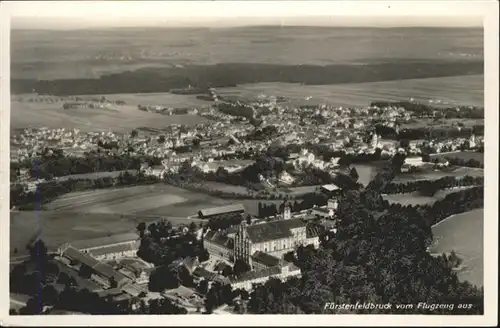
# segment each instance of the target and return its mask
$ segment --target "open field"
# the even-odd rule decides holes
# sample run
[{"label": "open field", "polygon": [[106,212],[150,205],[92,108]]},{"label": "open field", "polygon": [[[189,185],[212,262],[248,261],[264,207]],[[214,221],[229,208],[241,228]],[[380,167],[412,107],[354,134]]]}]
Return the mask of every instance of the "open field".
[{"label": "open field", "polygon": [[57,178],[58,181],[64,181],[72,179],[74,180],[83,179],[99,179],[108,177],[109,178],[115,178],[119,176],[121,174],[127,172],[133,175],[137,173],[137,171],[135,170],[124,170],[122,171],[98,172],[87,173],[83,174],[76,174],[58,177]]},{"label": "open field", "polygon": [[355,167],[359,177],[357,181],[365,186],[366,186],[372,181],[377,174],[378,170],[376,166],[367,164],[354,164],[351,166]]},{"label": "open field", "polygon": [[[85,213],[89,215],[118,215],[141,217],[160,216],[181,218],[197,214],[200,209],[239,203],[244,204],[250,214],[256,214],[259,200],[243,200],[221,199],[199,192],[195,192],[163,184],[154,184],[156,185],[138,186],[121,188],[75,192],[64,195],[46,205],[46,209],[51,212],[70,213]],[[86,226],[84,227],[76,227],[73,229],[89,231],[93,227]],[[263,202],[272,202],[264,200]]]},{"label": "open field", "polygon": [[468,61],[483,58],[483,29],[398,29],[300,27],[288,26],[253,26],[227,29],[197,28],[178,28],[174,29],[152,28],[109,29],[96,31],[79,30],[73,31],[13,30],[11,38],[12,77],[19,78],[57,79],[62,78],[95,78],[103,75],[148,67],[169,67],[199,64],[212,65],[220,63],[261,63],[295,65],[299,64],[322,65],[335,63],[346,64],[361,64],[381,62],[397,62],[402,60],[453,61]]},{"label": "open field", "polygon": [[484,119],[480,118],[476,119],[440,119],[436,120],[429,118],[421,118],[417,119],[413,119],[400,125],[400,129],[423,129],[430,128],[434,129],[455,128],[457,127],[459,123],[465,128],[472,128],[475,126],[484,126]]},{"label": "open field", "polygon": [[223,192],[230,193],[244,194],[248,194],[249,192],[248,188],[242,186],[238,186],[224,183],[209,181],[202,183],[208,188]]},{"label": "open field", "polygon": [[396,194],[383,195],[383,198],[391,203],[398,203],[404,206],[409,205],[415,206],[416,205],[431,205],[437,201],[443,199],[448,195],[466,189],[471,188],[471,186],[466,186],[462,187],[452,188],[440,190],[432,197],[419,195],[419,192]]},{"label": "open field", "polygon": [[308,186],[298,187],[287,188],[287,192],[288,190],[290,191],[285,194],[293,195],[291,196],[297,196],[313,192],[317,190],[320,186],[321,185],[316,185],[312,186]]},{"label": "open field", "polygon": [[206,121],[203,117],[191,115],[177,115],[167,116],[137,110],[137,106],[127,105],[119,106],[109,109],[92,109],[88,108],[74,109],[63,109],[61,104],[34,103],[11,101],[11,129],[26,128],[30,127],[34,128],[41,127],[58,128],[62,127],[69,128],[77,128],[84,132],[95,131],[108,131],[121,132],[125,133],[142,126],[147,126],[153,128],[161,128],[167,125],[176,124],[194,125]]},{"label": "open field", "polygon": [[108,189],[69,193],[60,197],[46,206],[47,210],[60,210],[84,213],[109,213],[132,214],[187,201],[186,198],[166,192],[157,186],[136,186],[132,187]]},{"label": "open field", "polygon": [[[47,245],[49,249],[53,249],[65,242],[74,240],[96,238],[109,236],[115,234],[126,233],[134,230],[137,224],[135,221],[123,218],[118,214],[98,214],[72,213],[53,211],[22,211],[22,212],[10,212],[10,252],[11,256],[19,256],[27,254],[26,245],[35,234],[40,231],[41,237]],[[15,250],[17,247],[17,255]]]},{"label": "open field", "polygon": [[431,158],[458,158],[467,161],[472,159],[478,161],[483,164],[484,164],[484,153],[474,152],[453,152],[455,153],[434,154],[430,155]]},{"label": "open field", "polygon": [[458,178],[462,177],[466,175],[477,177],[484,176],[484,170],[480,169],[464,167],[455,167],[450,170],[440,171],[433,171],[421,173],[403,173],[397,176],[392,182],[395,183],[403,183],[410,182],[418,180],[436,180],[444,177],[451,176]]},{"label": "open field", "polygon": [[434,243],[431,248],[431,252],[451,252],[453,249],[459,257],[463,258],[464,269],[458,272],[458,276],[460,280],[466,280],[474,284],[482,286],[484,271],[483,267],[484,259],[483,251],[484,209],[478,209],[472,211],[452,216],[432,227],[434,238]]},{"label": "open field", "polygon": [[181,95],[165,92],[163,93],[147,93],[115,94],[97,95],[97,97],[105,96],[107,100],[114,101],[120,100],[125,101],[126,105],[133,107],[136,111],[138,105],[147,106],[157,106],[177,108],[198,108],[207,106],[209,102],[197,99],[195,95]]},{"label": "open field", "polygon": [[[400,101],[412,98],[418,102],[427,103],[431,100],[441,100],[443,105],[468,105],[483,106],[484,98],[483,75],[468,75],[462,76],[414,79],[397,81],[337,84],[333,85],[305,85],[285,83],[264,83],[241,85],[235,87],[218,89],[218,93],[222,96],[236,96],[246,98],[254,98],[261,94],[269,96],[284,96],[291,100],[292,104],[301,105],[327,103],[332,105],[349,107],[358,106],[368,106],[370,102],[378,100],[389,101]],[[305,97],[312,97],[306,101]]]}]

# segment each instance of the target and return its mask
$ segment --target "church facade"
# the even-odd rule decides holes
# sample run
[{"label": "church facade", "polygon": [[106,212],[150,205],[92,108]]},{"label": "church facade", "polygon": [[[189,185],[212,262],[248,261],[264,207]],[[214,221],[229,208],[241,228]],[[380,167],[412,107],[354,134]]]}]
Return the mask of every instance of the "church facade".
[{"label": "church facade", "polygon": [[315,248],[319,247],[319,236],[314,231],[308,228],[307,223],[300,219],[292,219],[289,206],[285,207],[282,219],[254,225],[247,225],[243,222],[240,227],[234,238],[234,259],[241,259],[253,267],[252,262],[252,258],[255,253],[260,252],[268,254],[278,258],[282,258],[284,254],[294,250],[299,246],[314,245]]}]

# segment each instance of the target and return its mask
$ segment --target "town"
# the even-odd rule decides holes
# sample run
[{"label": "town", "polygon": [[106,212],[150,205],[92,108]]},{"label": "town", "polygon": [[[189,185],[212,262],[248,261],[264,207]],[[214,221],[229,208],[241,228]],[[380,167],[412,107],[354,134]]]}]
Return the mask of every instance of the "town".
[{"label": "town", "polygon": [[[310,269],[303,261],[307,254],[329,248],[344,233],[339,219],[346,210],[342,204],[349,190],[363,188],[375,181],[386,165],[393,163],[399,178],[411,177],[407,185],[388,182],[381,191],[384,195],[413,191],[425,184],[432,197],[439,189],[467,188],[468,192],[483,184],[482,161],[484,146],[484,126],[478,108],[435,108],[410,102],[375,104],[362,108],[347,108],[324,105],[297,107],[276,96],[267,99],[245,100],[224,100],[211,88],[212,106],[190,110],[188,115],[199,115],[210,119],[209,123],[193,125],[171,125],[160,131],[138,128],[124,134],[111,131],[85,133],[75,129],[26,129],[11,136],[11,212],[43,208],[66,194],[76,191],[162,184],[195,191],[228,200],[228,205],[191,208],[191,212],[184,214],[185,223],[171,223],[166,213],[147,220],[134,213],[138,223],[135,230],[96,239],[70,240],[50,248],[43,236],[35,234],[26,246],[30,254],[11,263],[11,299],[12,313],[29,314],[40,313],[39,302],[43,303],[42,313],[109,313],[180,314],[197,313],[234,314],[260,311],[255,303],[261,298],[258,287],[276,279],[284,282],[299,279]],[[60,104],[66,109],[105,108],[123,105],[102,99],[87,99],[83,96],[76,101]],[[374,176],[362,177],[356,168],[356,164],[376,166],[379,170]],[[37,293],[36,261],[41,261],[43,289]],[[241,200],[258,200],[258,211],[251,213]],[[443,178],[415,180],[414,175],[441,174]],[[461,264],[454,253],[446,258],[453,268]],[[175,109],[155,110],[155,115],[176,115]],[[149,104],[145,104],[137,110],[148,110]]]}]

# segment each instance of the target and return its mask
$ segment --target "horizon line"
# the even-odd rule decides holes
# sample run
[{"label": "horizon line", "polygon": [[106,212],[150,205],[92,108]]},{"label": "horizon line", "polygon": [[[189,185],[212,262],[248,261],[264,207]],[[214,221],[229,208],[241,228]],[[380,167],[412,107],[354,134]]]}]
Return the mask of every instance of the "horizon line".
[{"label": "horizon line", "polygon": [[294,24],[290,25],[278,24],[251,24],[228,26],[206,25],[202,26],[184,25],[134,25],[112,26],[98,26],[76,27],[42,27],[14,26],[11,25],[11,30],[22,31],[78,31],[99,30],[140,29],[146,28],[149,29],[189,29],[193,30],[202,29],[232,29],[251,28],[255,27],[262,28],[318,28],[331,29],[335,28],[358,29],[368,28],[373,29],[451,29],[482,29],[485,27],[481,25],[392,25],[388,26],[378,25],[351,25],[347,24],[331,25],[308,25]]}]

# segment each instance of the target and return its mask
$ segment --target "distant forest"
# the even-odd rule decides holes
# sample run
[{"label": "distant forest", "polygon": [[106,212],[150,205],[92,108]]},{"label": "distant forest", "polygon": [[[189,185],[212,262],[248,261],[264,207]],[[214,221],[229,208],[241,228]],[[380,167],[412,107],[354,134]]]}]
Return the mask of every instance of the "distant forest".
[{"label": "distant forest", "polygon": [[308,85],[322,85],[346,83],[389,81],[409,79],[484,74],[483,61],[432,62],[417,61],[413,62],[393,62],[365,65],[329,65],[325,66],[307,65],[239,64],[226,63],[208,66],[191,66],[180,68],[147,68],[102,76],[97,79],[61,79],[55,80],[11,79],[11,94],[33,93],[61,96],[76,95],[127,93],[144,93],[167,92],[173,89],[192,87],[202,89],[206,89],[210,87],[224,87],[250,83],[270,82],[301,83]]}]

